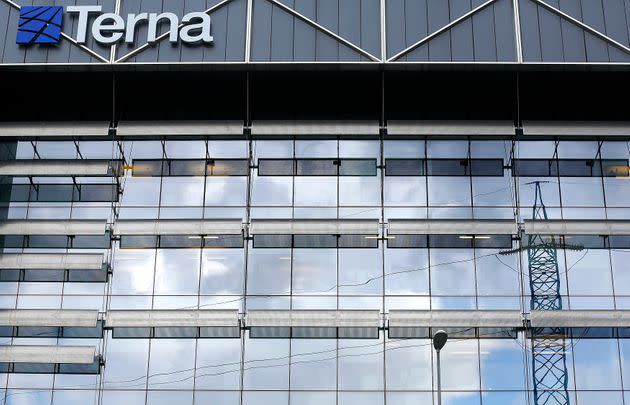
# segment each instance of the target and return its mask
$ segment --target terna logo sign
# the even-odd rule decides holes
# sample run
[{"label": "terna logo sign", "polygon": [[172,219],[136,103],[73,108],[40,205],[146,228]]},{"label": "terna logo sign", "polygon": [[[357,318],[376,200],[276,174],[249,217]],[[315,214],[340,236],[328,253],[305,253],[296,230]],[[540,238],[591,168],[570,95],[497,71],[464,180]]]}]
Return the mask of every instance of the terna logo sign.
[{"label": "terna logo sign", "polygon": [[21,44],[29,44],[33,43],[46,44],[54,44],[60,42],[63,14],[63,8],[59,6],[23,6],[20,10],[16,43]]},{"label": "terna logo sign", "polygon": [[[89,6],[67,6],[66,12],[77,16],[78,20],[76,41],[81,44],[86,43],[89,34],[99,44],[112,44],[118,42],[133,43],[135,40],[136,28],[142,24],[147,24],[148,28],[146,42],[151,44],[157,41],[159,26],[166,24],[168,31],[168,41],[174,43],[179,41],[190,44],[201,43],[213,43],[211,32],[211,19],[209,15],[203,12],[192,12],[184,15],[180,22],[176,14],[170,12],[129,14],[124,18],[120,15],[113,13],[102,13],[102,7],[94,5]],[[55,44],[60,42],[63,14],[63,8],[59,6],[25,6],[20,9],[20,17],[16,39],[17,44]],[[88,30],[89,21],[94,15],[97,15]]]}]

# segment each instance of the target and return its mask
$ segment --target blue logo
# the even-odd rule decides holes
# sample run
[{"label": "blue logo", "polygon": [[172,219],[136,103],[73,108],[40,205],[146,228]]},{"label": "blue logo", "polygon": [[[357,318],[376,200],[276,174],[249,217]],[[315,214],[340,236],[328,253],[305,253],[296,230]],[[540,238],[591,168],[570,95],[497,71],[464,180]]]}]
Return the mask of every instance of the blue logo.
[{"label": "blue logo", "polygon": [[60,42],[63,14],[63,7],[59,6],[23,6],[20,10],[20,15],[16,40],[16,44],[30,44],[34,43],[41,44],[55,44]]}]

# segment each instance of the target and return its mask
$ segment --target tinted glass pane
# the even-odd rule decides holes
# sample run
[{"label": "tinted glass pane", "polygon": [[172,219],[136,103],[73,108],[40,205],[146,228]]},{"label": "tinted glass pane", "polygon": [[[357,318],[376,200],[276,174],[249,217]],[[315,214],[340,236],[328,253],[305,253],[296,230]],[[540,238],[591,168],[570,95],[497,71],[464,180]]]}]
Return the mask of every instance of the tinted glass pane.
[{"label": "tinted glass pane", "polygon": [[244,176],[248,175],[249,171],[249,164],[248,160],[208,160],[207,175],[210,176]]},{"label": "tinted glass pane", "polygon": [[424,165],[424,160],[420,159],[386,159],[385,168],[386,166],[386,176],[421,176],[425,174]]},{"label": "tinted glass pane", "polygon": [[470,170],[472,176],[503,176],[503,161],[500,159],[472,159],[470,162],[471,167]]},{"label": "tinted glass pane", "polygon": [[110,246],[110,237],[107,232],[104,236],[93,235],[81,235],[72,237],[72,248],[88,248],[92,249],[107,248]]},{"label": "tinted glass pane", "polygon": [[34,187],[35,192],[33,196],[32,201],[52,202],[61,202],[72,201],[74,189],[76,188],[75,186],[70,184],[66,185],[56,184],[55,185],[49,184],[41,184]]},{"label": "tinted glass pane", "polygon": [[558,160],[559,176],[576,177],[589,177],[595,175],[601,175],[595,170],[594,172],[595,164],[595,160]]},{"label": "tinted glass pane", "polygon": [[68,246],[68,237],[64,236],[48,236],[36,235],[32,235],[28,237],[28,247],[35,248],[63,248]]},{"label": "tinted glass pane", "polygon": [[84,184],[77,188],[74,189],[74,201],[91,202],[103,202],[118,201],[117,185],[113,184],[94,185]]},{"label": "tinted glass pane", "polygon": [[465,159],[429,159],[427,162],[427,174],[430,176],[464,176],[469,174],[469,161]]},{"label": "tinted glass pane", "polygon": [[122,235],[120,238],[120,248],[157,248],[157,236],[147,236]]},{"label": "tinted glass pane", "polygon": [[630,247],[630,236],[622,235],[610,235],[609,238],[610,247],[613,248],[629,249]]},{"label": "tinted glass pane", "polygon": [[337,235],[294,235],[294,247],[299,248],[328,248],[337,246]]},{"label": "tinted glass pane", "polygon": [[258,176],[291,176],[295,174],[295,160],[291,159],[258,159]]},{"label": "tinted glass pane", "polygon": [[512,235],[475,235],[474,239],[474,246],[477,248],[512,248]]},{"label": "tinted glass pane", "polygon": [[603,160],[598,164],[601,164],[601,171],[603,176],[610,177],[628,177],[630,174],[630,169],[629,165],[628,160]]},{"label": "tinted glass pane", "polygon": [[29,197],[31,190],[31,186],[27,185],[20,185],[2,184],[0,187],[0,200],[3,201],[26,202],[29,201]]},{"label": "tinted glass pane", "polygon": [[557,168],[557,161],[545,159],[514,159],[512,172],[514,176],[529,177],[538,177],[557,176],[558,171]]},{"label": "tinted glass pane", "polygon": [[387,242],[387,248],[423,248],[428,246],[428,235],[388,235]]},{"label": "tinted glass pane", "polygon": [[238,248],[243,247],[243,235],[221,235],[219,236],[203,236],[203,246],[206,248],[220,247],[231,248]]},{"label": "tinted glass pane", "polygon": [[429,246],[433,248],[468,248],[472,247],[473,242],[473,238],[469,236],[463,235],[429,235]]},{"label": "tinted glass pane", "polygon": [[164,175],[173,176],[205,176],[205,160],[170,160],[165,162],[165,171]]},{"label": "tinted glass pane", "polygon": [[335,164],[336,161],[331,159],[330,160],[318,159],[301,159],[297,161],[297,176],[336,176],[338,172],[338,164]]},{"label": "tinted glass pane", "polygon": [[371,235],[341,235],[339,238],[339,248],[374,248],[378,247],[378,237]]},{"label": "tinted glass pane", "polygon": [[132,175],[135,177],[153,177],[162,175],[162,160],[134,160],[132,167]]},{"label": "tinted glass pane", "polygon": [[253,244],[253,248],[290,248],[292,245],[292,235],[254,235]]},{"label": "tinted glass pane", "polygon": [[376,160],[371,159],[361,160],[354,160],[346,159],[342,160],[339,168],[339,175],[344,176],[376,176]]},{"label": "tinted glass pane", "polygon": [[65,270],[24,270],[24,281],[30,281],[34,282],[38,281],[43,282],[47,282],[64,281],[65,274]]},{"label": "tinted glass pane", "polygon": [[165,235],[161,235],[159,241],[161,248],[180,248],[201,247],[203,243],[203,239],[202,236],[184,235],[177,235],[173,236]]}]

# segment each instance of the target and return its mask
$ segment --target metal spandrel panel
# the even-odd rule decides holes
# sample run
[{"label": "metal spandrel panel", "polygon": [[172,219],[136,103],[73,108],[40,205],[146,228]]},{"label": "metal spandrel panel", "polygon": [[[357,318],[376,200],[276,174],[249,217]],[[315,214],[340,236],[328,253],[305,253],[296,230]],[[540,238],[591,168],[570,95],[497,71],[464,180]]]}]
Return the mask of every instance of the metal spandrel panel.
[{"label": "metal spandrel panel", "polygon": [[531,327],[622,327],[620,328],[630,327],[630,310],[574,310],[546,311],[532,310],[530,315]]},{"label": "metal spandrel panel", "polygon": [[[451,34],[452,56],[452,61],[470,61],[474,60],[473,47],[473,25],[471,19],[467,19],[459,23],[450,30]],[[449,3],[451,20],[459,17],[471,10],[471,4],[469,0],[451,0]]]},{"label": "metal spandrel panel", "polygon": [[[381,29],[385,30],[385,27],[381,27],[380,18],[380,0],[363,0],[360,7],[361,25],[359,29],[360,35],[360,41],[356,43],[373,55],[380,57],[381,53],[381,42],[380,44]],[[369,61],[369,58],[362,56],[361,60],[365,61]]]},{"label": "metal spandrel panel", "polygon": [[[169,42],[167,38],[157,43],[158,53],[158,62],[180,62],[180,50],[182,46],[181,44],[173,44]],[[183,18],[184,0],[169,0],[163,2],[163,6],[162,8],[164,12],[172,12],[181,19],[182,16]],[[168,24],[164,24],[158,30],[158,36],[168,30]],[[202,46],[204,44],[198,44]]]},{"label": "metal spandrel panel", "polygon": [[271,52],[271,28],[272,4],[265,0],[261,1],[259,0],[253,2],[253,16],[251,38],[251,61],[269,61]]},{"label": "metal spandrel panel", "polygon": [[[271,25],[271,48],[270,61],[290,61],[293,59],[294,19],[291,15],[277,6],[272,6]],[[293,8],[294,0],[283,1],[283,3],[292,8]]]},{"label": "metal spandrel panel", "polygon": [[93,364],[96,352],[96,348],[92,346],[42,346],[38,345],[20,346],[12,345],[10,346],[0,346],[0,362],[5,363],[55,363],[78,364]]},{"label": "metal spandrel panel", "polygon": [[[385,3],[386,9],[386,22],[387,32],[386,41],[387,57],[390,57],[406,48],[406,37],[405,33],[407,22],[404,20],[408,12],[405,8],[405,0],[390,0]],[[418,39],[420,39],[420,35],[418,34]]]},{"label": "metal spandrel panel", "polygon": [[[180,53],[180,60],[183,62],[194,62],[203,60],[203,57],[205,46],[198,46],[195,45],[191,46],[181,46]],[[204,11],[208,8],[205,0],[185,0],[183,13],[184,15],[191,12],[197,12],[200,10],[204,10]]]},{"label": "metal spandrel panel", "polygon": [[156,136],[176,136],[197,135],[201,136],[222,135],[243,135],[243,123],[240,121],[145,121],[122,121],[118,123],[117,132],[117,136],[129,136],[133,137],[140,136],[145,136],[149,137]]},{"label": "metal spandrel panel", "polygon": [[229,5],[226,5],[214,11],[211,15],[212,22],[213,44],[209,46],[204,46],[203,59],[204,62],[219,61],[225,61],[227,39],[225,34],[228,28]]},{"label": "metal spandrel panel", "polygon": [[388,315],[389,327],[499,327],[517,328],[523,326],[523,319],[520,311],[506,310],[443,310],[425,311],[421,310],[417,311],[411,310],[390,310]]},{"label": "metal spandrel panel", "polygon": [[34,137],[77,137],[108,136],[109,122],[8,122],[0,124],[0,137],[23,137],[27,138]]},{"label": "metal spandrel panel", "polygon": [[624,0],[607,0],[602,2],[604,9],[604,14],[606,26],[606,33],[614,39],[623,44],[628,44],[629,40],[628,33],[628,27],[626,19],[626,10],[624,6]]},{"label": "metal spandrel panel", "polygon": [[[339,8],[338,12],[339,16],[339,35],[345,39],[360,46],[361,42],[361,0],[343,0],[339,2]],[[339,50],[339,60],[346,61],[357,61],[361,60],[361,56],[349,48],[341,46]],[[365,3],[367,7],[367,0]]]},{"label": "metal spandrel panel", "polygon": [[[516,55],[514,24],[513,3],[511,0],[499,0],[493,5],[494,13],[495,37],[498,61],[506,61],[513,62],[517,60]],[[476,61],[480,61],[477,57]]]},{"label": "metal spandrel panel", "polygon": [[227,28],[225,36],[226,40],[225,61],[244,61],[246,28],[247,0],[235,0],[227,6],[228,10]]},{"label": "metal spandrel panel", "polygon": [[[407,36],[405,46],[394,53],[390,52],[390,57],[394,55],[398,52],[431,34],[434,31],[429,31],[429,26],[427,8],[427,0],[405,0],[404,9],[404,18],[405,22],[403,35]],[[429,60],[428,45],[425,44],[400,60],[404,61],[425,61]],[[391,25],[396,26],[400,24],[395,22]]]},{"label": "metal spandrel panel", "polygon": [[242,234],[242,219],[192,220],[174,220],[118,220],[113,228],[116,235],[229,235]]},{"label": "metal spandrel panel", "polygon": [[387,130],[388,135],[418,135],[471,136],[513,136],[515,132],[514,124],[509,121],[397,121],[388,121]]},{"label": "metal spandrel panel", "polygon": [[390,219],[388,223],[388,233],[393,235],[396,234],[456,234],[467,235],[472,234],[483,235],[494,234],[498,235],[503,234],[507,234],[512,235],[517,234],[517,226],[515,222],[511,220],[416,220]]},{"label": "metal spandrel panel", "polygon": [[520,15],[522,44],[523,60],[527,62],[540,62],[541,60],[540,36],[538,16],[538,6],[530,0],[521,1],[519,1],[520,9]]},{"label": "metal spandrel panel", "polygon": [[[333,32],[337,34],[339,26],[338,14],[339,6],[339,0],[316,0],[317,4],[316,17],[316,22]],[[316,61],[339,61],[339,44],[337,41],[326,34],[316,29]]]},{"label": "metal spandrel panel", "polygon": [[60,177],[67,176],[106,176],[111,173],[111,163],[107,161],[73,160],[12,160],[10,161],[0,161],[0,175],[5,176],[20,176],[24,177],[31,176],[56,176]]},{"label": "metal spandrel panel", "polygon": [[560,235],[630,235],[630,220],[555,220],[537,221],[525,220],[525,234]]},{"label": "metal spandrel panel", "polygon": [[376,136],[379,135],[379,125],[377,121],[341,121],[337,122],[331,121],[255,121],[252,125],[252,135],[372,135]]},{"label": "metal spandrel panel", "polygon": [[523,121],[523,134],[527,136],[615,136],[626,137],[630,136],[630,122],[594,122],[576,121],[570,122],[560,121]]},{"label": "metal spandrel panel", "polygon": [[[16,43],[16,35],[18,27],[19,15],[19,10],[13,7],[10,7],[8,22],[5,26],[1,27],[6,30],[6,34],[7,36],[5,42],[3,56],[3,63],[7,64],[16,63],[24,63],[25,57],[25,48]],[[21,6],[24,5],[31,5],[31,2],[27,0],[19,0],[14,2]]]},{"label": "metal spandrel panel", "polygon": [[268,310],[251,310],[246,313],[245,320],[246,326],[251,327],[346,327],[351,328],[356,327],[377,328],[381,326],[380,310]]},{"label": "metal spandrel panel", "polygon": [[[428,12],[429,32],[434,32],[446,25],[450,22],[449,9],[449,3],[442,0],[427,0]],[[448,31],[431,40],[429,44],[429,57],[431,61],[451,61],[451,35]]]},{"label": "metal spandrel panel", "polygon": [[103,254],[55,254],[51,253],[33,254],[25,254],[0,254],[0,269],[54,269],[87,270],[97,270],[102,268],[103,260]]},{"label": "metal spandrel panel", "polygon": [[0,310],[0,325],[5,326],[32,327],[42,326],[77,327],[96,327],[98,319],[98,311],[94,310],[38,310],[19,309],[15,310]]},{"label": "metal spandrel panel", "polygon": [[239,327],[239,319],[238,310],[112,310],[107,313],[105,321],[105,326],[109,328],[120,327]]},{"label": "metal spandrel panel", "polygon": [[[543,61],[548,62],[563,62],[562,46],[561,23],[560,17],[541,7],[538,10],[539,16],[539,24],[541,39],[541,56]],[[558,0],[547,0],[547,3],[554,7],[558,7]]]},{"label": "metal spandrel panel", "polygon": [[[564,59],[567,62],[581,62],[586,61],[585,35],[583,30],[572,23],[563,19],[561,22]],[[578,20],[582,20],[582,9],[580,0],[563,0],[560,9],[565,13],[572,16]]]},{"label": "metal spandrel panel", "polygon": [[[606,32],[603,10],[601,1],[582,1],[583,22],[598,31],[604,33]],[[598,38],[592,35],[587,33],[585,38],[588,60],[590,62],[608,62],[610,61],[607,44]]]},{"label": "metal spandrel panel", "polygon": [[106,228],[106,222],[102,220],[6,220],[0,222],[0,235],[104,235]]},{"label": "metal spandrel panel", "polygon": [[6,28],[9,24],[9,19],[11,7],[8,3],[0,2],[0,27],[2,27],[0,30],[0,63],[2,60],[2,56],[4,52],[5,42],[8,41],[11,35]]},{"label": "metal spandrel panel", "polygon": [[[314,61],[316,57],[315,49],[316,45],[316,33],[315,28],[301,21],[295,21],[294,33],[293,58],[296,61]],[[316,16],[316,11],[317,5],[316,1],[308,0],[295,0],[295,10],[299,13],[312,20],[315,20]]]},{"label": "metal spandrel panel", "polygon": [[329,234],[354,234],[358,235],[369,234],[378,234],[379,230],[379,224],[378,220],[282,220],[257,220],[255,219],[251,221],[250,230],[250,234]]}]

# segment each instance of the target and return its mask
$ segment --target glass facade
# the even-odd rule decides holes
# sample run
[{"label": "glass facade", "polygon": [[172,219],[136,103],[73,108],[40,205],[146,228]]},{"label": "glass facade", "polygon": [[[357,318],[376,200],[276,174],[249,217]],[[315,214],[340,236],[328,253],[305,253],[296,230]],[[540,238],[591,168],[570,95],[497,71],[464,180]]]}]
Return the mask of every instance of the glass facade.
[{"label": "glass facade", "polygon": [[[399,405],[436,403],[437,365],[429,331],[412,338],[392,337],[385,319],[377,332],[359,336],[341,329],[308,334],[298,328],[250,328],[245,322],[237,336],[222,336],[202,327],[107,327],[107,312],[117,310],[180,310],[233,309],[242,314],[257,310],[376,310],[385,317],[391,310],[515,310],[529,315],[531,306],[527,222],[533,219],[538,184],[549,220],[623,221],[630,218],[629,143],[610,141],[432,139],[390,140],[384,135],[372,140],[215,140],[21,141],[2,144],[5,162],[66,160],[108,162],[109,168],[101,175],[79,173],[0,176],[3,223],[43,220],[59,223],[88,220],[105,224],[102,234],[58,230],[47,233],[2,231],[3,254],[94,254],[103,257],[102,268],[14,266],[0,269],[0,304],[2,309],[96,310],[101,314],[96,328],[0,326],[2,345],[96,346],[95,365],[1,362],[0,387],[2,404],[197,405],[312,405]],[[443,403],[450,405],[535,404],[532,347],[536,334],[526,325],[522,328],[453,327],[441,356]],[[630,310],[630,226],[627,232],[545,234],[557,255],[560,303],[563,310]],[[570,404],[630,403],[630,327],[563,328],[562,337]],[[233,221],[241,225],[241,232],[120,233],[116,224],[135,220]],[[252,224],[263,220],[321,222],[373,220],[377,231],[264,231],[253,232]],[[391,233],[389,226],[391,221],[455,223],[451,231]],[[460,232],[457,221],[504,221],[520,231]]]}]

